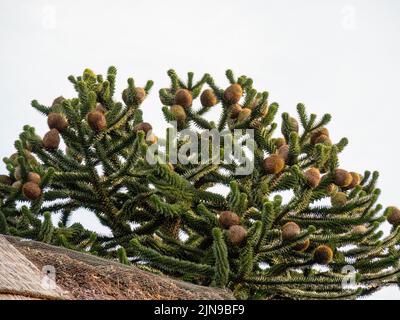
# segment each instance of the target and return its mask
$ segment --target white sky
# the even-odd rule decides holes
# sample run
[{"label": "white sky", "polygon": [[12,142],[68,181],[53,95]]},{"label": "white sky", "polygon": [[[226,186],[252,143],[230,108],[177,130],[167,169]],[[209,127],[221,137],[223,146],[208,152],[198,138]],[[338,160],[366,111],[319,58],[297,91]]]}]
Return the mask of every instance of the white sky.
[{"label": "white sky", "polygon": [[[338,0],[215,1],[205,0],[195,2],[172,0],[120,1],[89,0],[83,1],[51,0],[20,1],[0,0],[0,87],[2,115],[0,119],[0,158],[13,153],[12,145],[25,123],[33,124],[41,135],[46,132],[46,121],[30,107],[30,100],[35,99],[46,105],[59,95],[71,97],[75,94],[66,77],[71,74],[79,74],[86,66],[98,73],[105,73],[109,64],[118,67],[118,89],[122,92],[127,77],[133,76],[138,84],[144,84],[147,79],[155,80],[154,92],[144,103],[144,116],[161,136],[165,127],[157,96],[158,88],[168,85],[167,70],[174,67],[181,75],[191,70],[200,77],[204,72],[210,72],[221,86],[225,86],[224,70],[231,67],[237,75],[245,74],[253,78],[257,89],[270,91],[271,100],[279,102],[282,111],[294,113],[297,102],[304,102],[309,111],[319,114],[331,113],[333,117],[330,130],[335,141],[346,135],[351,141],[341,158],[342,167],[354,171],[379,170],[381,174],[379,185],[383,192],[380,201],[384,206],[400,204],[398,183],[400,175],[398,168],[399,90],[400,64],[400,2],[395,0],[346,1]],[[374,299],[400,299],[398,288],[388,288],[374,295]],[[86,225],[100,230],[94,218],[85,212],[73,217]]]}]

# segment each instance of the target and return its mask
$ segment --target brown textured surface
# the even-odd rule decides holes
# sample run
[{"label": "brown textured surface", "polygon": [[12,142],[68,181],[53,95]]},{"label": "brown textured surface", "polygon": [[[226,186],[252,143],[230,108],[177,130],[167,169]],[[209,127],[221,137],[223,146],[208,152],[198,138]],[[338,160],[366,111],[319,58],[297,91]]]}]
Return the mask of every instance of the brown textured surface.
[{"label": "brown textured surface", "polygon": [[16,300],[22,298],[20,297],[38,299],[56,299],[67,298],[62,289],[58,287],[43,286],[47,283],[43,282],[44,276],[38,267],[33,264],[10,243],[7,239],[0,235],[0,300],[7,300],[10,296],[14,296]]},{"label": "brown textured surface", "polygon": [[56,282],[62,289],[68,291],[72,299],[107,299],[130,300],[174,300],[233,299],[231,292],[218,289],[202,287],[182,282],[166,277],[155,275],[134,267],[124,265],[87,254],[77,252],[32,241],[28,241],[13,237],[6,237],[10,243],[39,269],[46,265],[53,265],[56,270]]}]

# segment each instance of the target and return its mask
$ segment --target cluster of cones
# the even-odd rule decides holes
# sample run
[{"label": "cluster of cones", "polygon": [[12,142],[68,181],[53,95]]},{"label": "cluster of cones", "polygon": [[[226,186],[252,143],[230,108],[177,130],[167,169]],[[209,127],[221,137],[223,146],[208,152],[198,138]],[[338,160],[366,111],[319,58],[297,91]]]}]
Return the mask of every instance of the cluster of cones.
[{"label": "cluster of cones", "polygon": [[21,190],[25,198],[33,201],[39,199],[42,194],[42,190],[40,186],[41,182],[41,177],[38,173],[34,172],[27,172],[25,177],[23,176],[21,166],[15,166],[13,178],[7,175],[0,175],[0,183],[11,186],[16,189]]},{"label": "cluster of cones", "polygon": [[[258,98],[254,100],[250,107],[244,107],[239,103],[244,93],[242,86],[237,83],[235,83],[226,88],[223,94],[223,99],[226,104],[229,105],[229,111],[230,119],[234,121],[241,122],[247,120],[250,116],[252,111],[251,107],[255,107],[259,102]],[[192,107],[193,99],[192,93],[186,89],[178,89],[175,94],[174,99],[174,104],[170,107],[170,111],[179,124],[184,124],[187,119],[187,111]],[[210,108],[218,104],[220,102],[212,89],[205,89],[200,96],[200,101],[203,108]],[[266,115],[268,108],[266,102],[262,109],[262,116]]]},{"label": "cluster of cones", "polygon": [[[64,132],[68,128],[69,124],[65,114],[54,111],[48,114],[47,120],[50,131],[45,134],[42,140],[42,144],[45,149],[50,151],[58,149],[61,141],[60,137],[60,133]],[[106,114],[108,110],[105,106],[98,102],[95,109],[88,113],[86,119],[91,130],[98,133],[107,130],[108,126],[107,121]],[[146,135],[146,141],[149,145],[157,142],[157,138],[154,134],[147,134],[152,131],[152,126],[148,123],[142,122],[133,126],[133,131],[144,131]],[[135,93],[134,97],[135,97],[134,103],[138,105],[142,103],[146,96],[146,91],[142,88],[136,87],[134,89]],[[62,104],[66,99],[61,96],[53,100],[52,109],[56,110],[58,106]],[[128,97],[128,92],[132,89],[126,88],[122,94],[122,98],[127,105],[132,105],[132,103]]]}]

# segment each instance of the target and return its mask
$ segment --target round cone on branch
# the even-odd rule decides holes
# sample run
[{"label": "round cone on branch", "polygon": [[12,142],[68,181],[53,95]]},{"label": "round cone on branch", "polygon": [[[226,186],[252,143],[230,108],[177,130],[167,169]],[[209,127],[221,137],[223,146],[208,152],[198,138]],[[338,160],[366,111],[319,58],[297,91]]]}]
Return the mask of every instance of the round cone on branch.
[{"label": "round cone on branch", "polygon": [[58,149],[60,142],[60,138],[59,131],[56,129],[52,129],[48,132],[47,132],[43,138],[42,143],[44,147],[48,150],[54,150]]},{"label": "round cone on branch", "polygon": [[230,106],[230,117],[233,119],[237,118],[242,110],[243,110],[242,106],[239,104],[237,103]]},{"label": "round cone on branch", "polygon": [[228,237],[231,242],[235,245],[242,245],[245,241],[247,237],[247,230],[243,227],[239,225],[234,225],[230,227],[228,231]]},{"label": "round cone on branch", "polygon": [[319,136],[324,135],[324,136],[329,138],[329,130],[324,127],[316,131],[311,134],[310,141],[312,144],[316,144],[317,143],[316,140],[317,140]]},{"label": "round cone on branch", "polygon": [[291,240],[295,238],[300,235],[301,231],[301,228],[294,222],[288,222],[284,225],[283,225],[281,229],[282,233],[282,240],[285,241]]},{"label": "round cone on branch", "polygon": [[2,184],[10,186],[13,184],[13,180],[7,175],[0,175],[0,184]]},{"label": "round cone on branch", "polygon": [[173,105],[172,107],[171,105],[170,111],[171,113],[179,123],[184,123],[186,120],[187,116],[185,110],[182,106],[178,105]]},{"label": "round cone on branch", "polygon": [[274,142],[277,149],[278,149],[284,145],[286,145],[286,141],[285,138],[281,137],[277,137],[279,138],[274,139]]},{"label": "round cone on branch", "polygon": [[280,147],[279,147],[278,151],[278,155],[282,157],[283,158],[285,162],[287,162],[289,158],[289,145],[285,144]]},{"label": "round cone on branch", "polygon": [[134,101],[129,101],[129,93],[131,89],[129,88],[124,89],[122,93],[122,98],[126,105],[131,105],[131,103],[137,104],[138,105],[142,103],[145,99],[146,97],[146,93],[144,89],[140,87],[136,87],[134,88],[135,94],[131,94],[134,96]]},{"label": "round cone on branch", "polygon": [[65,130],[68,126],[68,122],[66,118],[66,117],[59,113],[51,112],[48,116],[47,122],[50,129],[56,129],[61,132],[61,131]]},{"label": "round cone on branch", "polygon": [[62,96],[60,96],[58,97],[53,100],[52,107],[55,107],[59,105],[63,105],[62,104],[66,99]]},{"label": "round cone on branch", "polygon": [[238,122],[242,122],[246,120],[250,117],[252,111],[250,109],[246,108],[242,108],[242,109],[239,113],[237,117]]},{"label": "round cone on branch", "polygon": [[331,139],[327,136],[323,134],[319,135],[315,140],[315,144],[322,144],[331,145],[332,143]]},{"label": "round cone on branch", "polygon": [[189,108],[192,104],[192,99],[193,101],[192,95],[190,91],[186,89],[178,89],[175,95],[174,104],[180,105],[181,106],[185,108]]},{"label": "round cone on branch", "polygon": [[152,125],[150,123],[144,122],[142,122],[137,124],[133,127],[133,131],[136,132],[142,131],[147,135],[152,129]]},{"label": "round cone on branch", "polygon": [[318,168],[309,168],[304,174],[308,185],[312,188],[316,188],[319,184],[321,180],[321,177],[320,172]]},{"label": "round cone on branch", "polygon": [[231,84],[224,92],[224,100],[229,104],[235,104],[239,102],[243,94],[243,90],[241,86],[238,84]]},{"label": "round cone on branch", "polygon": [[231,211],[224,211],[219,214],[219,223],[221,227],[225,229],[228,229],[232,226],[241,224],[240,223],[240,217],[235,213]]},{"label": "round cone on branch", "polygon": [[99,132],[105,130],[107,127],[107,123],[105,115],[101,112],[97,111],[93,111],[89,113],[87,117],[88,123],[90,127],[93,131]]},{"label": "round cone on branch", "polygon": [[332,262],[333,256],[333,252],[331,248],[329,246],[325,245],[321,245],[317,247],[314,252],[314,261],[319,264],[324,265],[326,265]]},{"label": "round cone on branch", "polygon": [[332,206],[338,207],[339,206],[344,206],[347,202],[347,195],[343,192],[338,192],[331,197],[331,202]]},{"label": "round cone on branch", "polygon": [[352,189],[360,184],[361,180],[361,176],[358,173],[354,172],[350,172],[351,177],[352,175],[352,180],[350,184],[345,188],[349,189]]},{"label": "round cone on branch", "polygon": [[284,160],[281,156],[274,154],[266,158],[263,163],[264,171],[268,174],[276,174],[280,172],[284,169],[285,165],[285,161]]},{"label": "round cone on branch", "polygon": [[135,89],[136,96],[135,97],[137,103],[139,104],[143,103],[144,99],[145,101],[146,95],[146,91],[143,89],[145,88],[137,87]]},{"label": "round cone on branch", "polygon": [[332,195],[333,196],[338,190],[337,186],[333,183],[331,183],[327,186],[326,190],[328,194],[328,195]]},{"label": "round cone on branch", "polygon": [[42,192],[42,191],[38,184],[32,182],[28,182],[23,185],[22,190],[23,194],[27,199],[32,200],[36,200],[41,196]]},{"label": "round cone on branch", "polygon": [[335,169],[334,173],[333,174],[333,180],[334,184],[340,187],[345,187],[349,186],[352,182],[352,178],[353,179],[351,174],[345,170],[341,169]]},{"label": "round cone on branch", "polygon": [[209,89],[207,89],[203,91],[200,97],[200,100],[203,107],[207,107],[208,108],[213,106],[217,104],[217,98],[214,93],[213,90]]},{"label": "round cone on branch", "polygon": [[21,180],[17,180],[19,181],[15,181],[12,185],[13,188],[18,189],[18,190],[22,188],[23,184]]},{"label": "round cone on branch", "polygon": [[400,224],[400,209],[396,207],[389,207],[390,212],[387,218],[387,221],[394,226],[396,226]]},{"label": "round cone on branch", "polygon": [[27,181],[30,182],[31,182],[35,183],[39,185],[41,181],[41,176],[38,174],[34,172],[29,172],[27,177]]}]

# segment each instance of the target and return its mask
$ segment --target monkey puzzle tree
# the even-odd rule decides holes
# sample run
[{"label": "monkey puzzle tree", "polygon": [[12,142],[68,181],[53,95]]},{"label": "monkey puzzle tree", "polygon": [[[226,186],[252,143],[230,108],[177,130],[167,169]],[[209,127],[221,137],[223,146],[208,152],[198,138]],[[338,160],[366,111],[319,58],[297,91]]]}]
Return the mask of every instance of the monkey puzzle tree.
[{"label": "monkey puzzle tree", "polygon": [[[182,81],[173,70],[168,71],[172,86],[159,90],[166,121],[177,121],[176,135],[169,129],[164,140],[152,134],[152,125],[143,121],[140,107],[152,86],[151,80],[143,88],[135,86],[133,79],[128,79],[128,87],[122,93],[123,104],[114,100],[116,68],[110,67],[106,79],[87,69],[81,77],[69,77],[79,95],[76,99],[57,98],[50,108],[33,101],[32,106],[46,116],[50,130],[42,139],[27,125],[15,144],[17,152],[6,160],[8,174],[0,177],[0,232],[39,240],[108,257],[118,257],[121,262],[159,272],[198,284],[231,288],[239,299],[283,298],[304,299],[353,298],[371,293],[384,286],[399,283],[400,210],[391,206],[383,212],[377,201],[380,191],[376,187],[378,173],[366,172],[362,175],[339,168],[338,155],[347,144],[346,138],[333,144],[326,127],[331,117],[326,114],[319,121],[315,114],[307,114],[303,104],[297,106],[299,122],[287,113],[282,114],[281,135],[274,135],[278,125],[274,120],[278,110],[278,103],[268,103],[268,92],[257,92],[250,78],[243,76],[236,78],[230,70],[226,74],[230,84],[225,90],[218,87],[208,73],[195,83],[193,73],[188,73],[187,82]],[[93,211],[101,223],[110,229],[110,235],[101,235],[75,224],[68,224],[70,214],[82,208]],[[204,159],[199,149],[188,148],[196,139],[209,142],[208,158]],[[255,139],[249,155],[247,140],[233,133],[239,131],[246,134],[250,128]],[[217,108],[221,111],[218,122],[208,121],[204,114]],[[342,285],[350,276],[342,271],[350,267],[355,271],[353,287]],[[189,161],[181,162],[173,153],[174,148],[183,149]],[[386,237],[379,227],[387,220],[393,227]],[[202,133],[214,129],[221,133],[216,140]],[[239,169],[250,161],[254,169],[244,174]],[[57,226],[52,224],[52,215],[62,213]],[[227,147],[226,140],[241,152],[235,153]],[[225,195],[215,186],[226,186],[229,191]],[[291,195],[287,201],[283,201],[282,192]],[[225,159],[214,162],[216,155]]]}]

